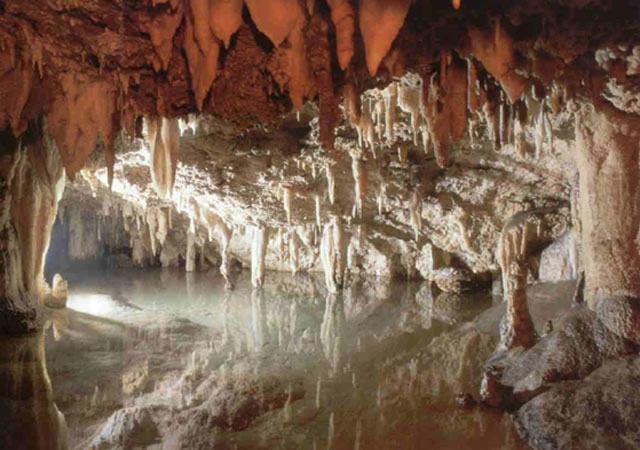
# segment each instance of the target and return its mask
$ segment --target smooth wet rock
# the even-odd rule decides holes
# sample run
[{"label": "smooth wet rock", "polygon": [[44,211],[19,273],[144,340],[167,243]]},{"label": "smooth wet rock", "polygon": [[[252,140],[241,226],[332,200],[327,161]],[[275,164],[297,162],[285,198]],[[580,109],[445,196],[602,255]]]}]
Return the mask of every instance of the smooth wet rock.
[{"label": "smooth wet rock", "polygon": [[515,415],[515,424],[521,436],[533,447],[540,450],[583,449],[640,449],[640,426],[638,422],[638,411],[640,411],[640,396],[636,393],[640,380],[640,358],[634,355],[618,360],[609,361],[581,381],[559,383],[527,403],[519,409]]}]

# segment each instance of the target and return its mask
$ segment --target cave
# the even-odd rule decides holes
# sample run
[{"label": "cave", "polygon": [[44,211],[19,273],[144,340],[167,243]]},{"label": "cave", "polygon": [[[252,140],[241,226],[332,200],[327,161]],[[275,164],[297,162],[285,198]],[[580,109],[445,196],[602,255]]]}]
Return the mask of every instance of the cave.
[{"label": "cave", "polygon": [[0,0],[0,449],[584,449],[640,449],[640,400],[636,393],[640,371],[640,2],[629,0]]}]

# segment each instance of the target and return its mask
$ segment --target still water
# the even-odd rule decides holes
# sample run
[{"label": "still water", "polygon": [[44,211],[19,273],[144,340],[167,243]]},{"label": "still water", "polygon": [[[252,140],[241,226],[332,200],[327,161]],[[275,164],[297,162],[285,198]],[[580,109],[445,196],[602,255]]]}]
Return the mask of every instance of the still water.
[{"label": "still water", "polygon": [[487,293],[461,296],[432,292],[427,283],[368,281],[357,283],[339,295],[327,295],[321,276],[268,274],[263,290],[252,290],[248,277],[242,276],[233,292],[225,292],[223,280],[207,273],[187,274],[177,271],[129,271],[67,273],[71,287],[67,310],[49,311],[45,330],[36,336],[0,340],[0,448],[153,449],[526,449],[505,414],[481,407],[466,409],[456,406],[455,395],[466,391],[477,396],[481,367],[494,348],[501,306]]}]

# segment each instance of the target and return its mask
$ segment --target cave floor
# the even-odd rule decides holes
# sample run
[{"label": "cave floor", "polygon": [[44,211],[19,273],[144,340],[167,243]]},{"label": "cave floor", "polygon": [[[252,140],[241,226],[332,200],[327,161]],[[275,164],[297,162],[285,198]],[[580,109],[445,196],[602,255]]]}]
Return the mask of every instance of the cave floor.
[{"label": "cave floor", "polygon": [[[477,398],[482,364],[496,347],[498,322],[505,307],[487,293],[457,295],[431,292],[426,283],[362,281],[337,296],[327,295],[322,278],[308,275],[269,274],[263,290],[252,290],[248,275],[241,274],[234,292],[225,293],[223,280],[216,275],[165,270],[130,270],[126,271],[90,271],[67,274],[71,284],[67,310],[49,310],[44,335],[46,365],[56,407],[65,416],[70,448],[160,448],[422,449],[518,449],[525,448],[506,414],[482,407],[460,408],[455,401],[456,393],[469,392]],[[531,313],[539,330],[545,321],[568,308],[573,283],[536,286],[530,289]]]}]

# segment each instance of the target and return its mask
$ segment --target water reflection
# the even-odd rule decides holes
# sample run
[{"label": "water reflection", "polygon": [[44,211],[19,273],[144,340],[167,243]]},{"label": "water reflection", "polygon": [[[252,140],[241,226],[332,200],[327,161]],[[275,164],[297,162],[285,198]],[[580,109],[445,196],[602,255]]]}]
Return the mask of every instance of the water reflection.
[{"label": "water reflection", "polygon": [[[477,392],[481,365],[495,347],[496,335],[479,330],[472,318],[492,305],[488,296],[444,297],[431,291],[428,284],[364,281],[353,284],[341,294],[327,294],[322,278],[305,275],[268,275],[263,288],[253,290],[249,279],[240,279],[234,292],[224,291],[224,280],[207,274],[160,271],[78,275],[71,278],[70,309],[52,312],[51,327],[28,355],[39,355],[44,381],[48,365],[54,392],[46,381],[49,411],[56,411],[54,400],[67,418],[69,448],[271,449],[333,449],[442,448],[523,448],[508,421],[499,413],[482,409],[459,410],[453,399],[458,392]],[[34,421],[10,404],[0,410],[25,427]],[[12,344],[4,342],[0,356],[11,359],[14,371],[31,360],[4,349]],[[46,428],[32,435],[59,436],[52,418]],[[9,371],[0,372],[2,386],[10,382]],[[44,338],[47,352],[44,363]],[[24,433],[17,438],[29,440]]]},{"label": "water reflection", "polygon": [[55,405],[44,356],[44,335],[40,333],[32,336],[0,340],[0,418],[0,442],[5,449],[67,449],[67,428],[64,416]]}]

